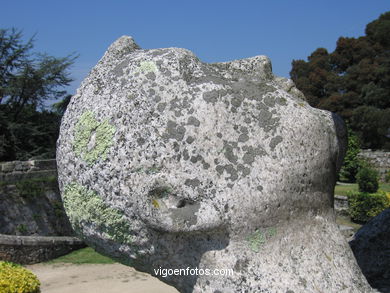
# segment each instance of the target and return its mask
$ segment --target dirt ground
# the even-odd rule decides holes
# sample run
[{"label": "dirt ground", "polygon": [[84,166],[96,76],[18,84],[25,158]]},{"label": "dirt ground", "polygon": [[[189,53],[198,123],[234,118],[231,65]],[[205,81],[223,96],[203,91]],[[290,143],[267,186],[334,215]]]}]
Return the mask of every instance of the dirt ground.
[{"label": "dirt ground", "polygon": [[37,264],[25,266],[37,275],[41,283],[41,292],[44,293],[157,293],[179,293],[176,289],[163,283],[156,278],[144,273],[139,272],[132,268],[119,264],[78,264]]}]

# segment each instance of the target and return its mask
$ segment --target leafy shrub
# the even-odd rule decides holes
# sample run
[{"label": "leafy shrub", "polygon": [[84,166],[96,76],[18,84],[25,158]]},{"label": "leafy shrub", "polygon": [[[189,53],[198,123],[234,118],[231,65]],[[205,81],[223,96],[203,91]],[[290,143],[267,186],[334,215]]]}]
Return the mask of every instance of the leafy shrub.
[{"label": "leafy shrub", "polygon": [[353,221],[361,223],[365,223],[366,222],[380,213],[385,209],[390,207],[390,193],[386,193],[382,191],[375,193],[371,194],[363,192],[352,192],[352,191],[348,193],[349,209],[349,213]]},{"label": "leafy shrub", "polygon": [[40,283],[37,277],[33,273],[19,265],[8,262],[0,261],[0,293],[36,293],[40,292]]},{"label": "leafy shrub", "polygon": [[377,171],[368,167],[362,167],[359,171],[356,177],[357,177],[357,182],[359,187],[359,191],[361,192],[374,193],[378,191],[379,184],[378,183],[378,175]]},{"label": "leafy shrub", "polygon": [[390,170],[388,171],[387,172],[385,176],[385,181],[386,183],[390,183]]}]

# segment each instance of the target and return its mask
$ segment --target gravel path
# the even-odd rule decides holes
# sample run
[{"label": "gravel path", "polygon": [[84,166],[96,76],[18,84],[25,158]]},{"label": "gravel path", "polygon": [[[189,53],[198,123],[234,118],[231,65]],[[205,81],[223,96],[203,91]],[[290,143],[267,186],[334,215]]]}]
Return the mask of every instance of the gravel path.
[{"label": "gravel path", "polygon": [[38,264],[25,266],[37,275],[41,283],[41,292],[44,293],[157,293],[179,293],[176,289],[163,283],[156,278],[144,273],[139,272],[132,268],[119,264],[83,264],[77,265],[76,264]]}]

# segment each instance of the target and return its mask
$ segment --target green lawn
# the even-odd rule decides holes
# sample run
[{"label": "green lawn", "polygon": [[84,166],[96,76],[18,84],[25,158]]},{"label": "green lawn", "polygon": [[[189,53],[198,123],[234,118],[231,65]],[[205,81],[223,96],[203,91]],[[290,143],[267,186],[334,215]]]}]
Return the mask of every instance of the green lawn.
[{"label": "green lawn", "polygon": [[[350,191],[358,191],[358,187],[357,183],[353,183],[355,184],[342,185],[338,185],[338,183],[335,188],[335,194],[340,195],[347,195],[347,192]],[[390,184],[388,183],[381,183],[383,184],[379,184],[379,190],[382,190],[386,192],[390,192]]]},{"label": "green lawn", "polygon": [[110,258],[109,258],[98,253],[93,249],[89,247],[87,247],[72,252],[68,254],[52,260],[46,262],[51,264],[58,263],[63,263],[84,264],[112,264],[116,262]]}]

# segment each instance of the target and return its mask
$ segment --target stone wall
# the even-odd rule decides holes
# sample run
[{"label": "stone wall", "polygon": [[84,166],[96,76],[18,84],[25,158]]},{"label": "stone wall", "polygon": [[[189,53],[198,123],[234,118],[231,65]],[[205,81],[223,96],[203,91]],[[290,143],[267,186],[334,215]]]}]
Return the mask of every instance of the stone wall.
[{"label": "stone wall", "polygon": [[0,166],[0,234],[17,235],[63,236],[69,236],[73,235],[73,231],[63,208],[61,197],[58,188],[56,162],[55,160],[37,160],[35,161],[17,161],[1,163]]},{"label": "stone wall", "polygon": [[348,210],[349,208],[348,197],[346,196],[336,195],[335,193],[334,200],[334,208],[337,214],[343,216],[349,216]]},{"label": "stone wall", "polygon": [[22,264],[30,264],[48,260],[66,254],[71,251],[86,246],[79,238],[71,237],[74,233],[63,208],[57,180],[57,169],[55,160],[35,160],[33,161],[17,161],[0,163],[0,260],[10,261]]},{"label": "stone wall", "polygon": [[0,260],[9,261],[21,264],[31,264],[49,260],[66,254],[73,250],[85,247],[85,244],[77,238],[73,237],[58,237],[30,236],[26,236],[4,235],[0,234]]},{"label": "stone wall", "polygon": [[390,152],[383,151],[377,150],[379,151],[373,151],[369,149],[365,150],[362,150],[359,155],[359,157],[369,162],[379,173],[380,177],[382,181],[384,180],[386,175],[390,170]]},{"label": "stone wall", "polygon": [[42,160],[20,161],[16,161],[6,162],[0,163],[0,182],[15,182],[24,179],[38,178],[42,177],[55,176],[57,175],[56,159],[51,159],[49,160]]}]

